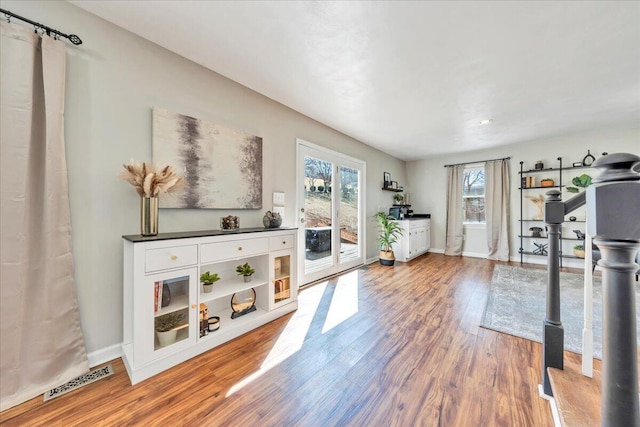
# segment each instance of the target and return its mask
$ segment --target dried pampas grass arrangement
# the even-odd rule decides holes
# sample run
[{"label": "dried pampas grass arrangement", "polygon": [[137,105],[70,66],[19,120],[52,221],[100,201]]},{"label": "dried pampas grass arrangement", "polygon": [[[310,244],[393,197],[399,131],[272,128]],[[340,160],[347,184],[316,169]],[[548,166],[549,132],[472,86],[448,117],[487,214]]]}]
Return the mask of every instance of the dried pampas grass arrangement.
[{"label": "dried pampas grass arrangement", "polygon": [[175,173],[170,165],[160,168],[153,164],[148,165],[144,162],[139,162],[135,160],[131,160],[130,164],[123,164],[125,170],[120,173],[119,177],[123,180],[130,183],[141,197],[156,197],[162,194],[175,192],[179,190],[183,187],[184,183],[183,179]]}]

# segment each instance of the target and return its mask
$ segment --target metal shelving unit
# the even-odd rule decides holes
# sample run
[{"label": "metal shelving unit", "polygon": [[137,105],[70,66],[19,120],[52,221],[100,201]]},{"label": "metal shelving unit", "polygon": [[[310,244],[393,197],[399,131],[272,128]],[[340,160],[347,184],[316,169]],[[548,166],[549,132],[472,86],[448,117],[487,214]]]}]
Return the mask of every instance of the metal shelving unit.
[{"label": "metal shelving unit", "polygon": [[[540,237],[528,236],[524,234],[524,222],[544,223],[544,220],[523,219],[523,207],[524,191],[538,189],[560,189],[565,187],[562,182],[562,174],[566,171],[589,168],[589,166],[575,166],[563,168],[562,157],[558,157],[559,167],[555,168],[534,169],[524,170],[523,166],[524,162],[520,160],[520,169],[519,174],[521,179],[519,188],[520,194],[520,233],[518,236],[520,239],[520,246],[519,250],[520,258],[522,264],[524,255],[547,256],[546,254],[539,254],[524,250],[524,239],[547,239],[547,237]],[[558,179],[557,185],[545,187],[540,186],[526,187],[522,186],[522,177],[533,174],[538,174],[541,173],[557,173]],[[562,267],[562,258],[573,259],[581,259],[573,255],[563,255],[561,252],[560,267]],[[560,240],[570,240],[579,241],[580,239],[561,236]],[[583,223],[586,221],[565,221],[568,222]]]}]

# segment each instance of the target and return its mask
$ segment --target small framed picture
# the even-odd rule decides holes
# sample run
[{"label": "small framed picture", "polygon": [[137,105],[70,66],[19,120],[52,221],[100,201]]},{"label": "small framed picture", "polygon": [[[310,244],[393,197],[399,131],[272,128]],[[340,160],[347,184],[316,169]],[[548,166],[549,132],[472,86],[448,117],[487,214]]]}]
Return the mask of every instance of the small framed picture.
[{"label": "small framed picture", "polygon": [[383,172],[383,176],[384,188],[386,188],[390,186],[391,179],[390,177],[390,173],[388,172]]}]

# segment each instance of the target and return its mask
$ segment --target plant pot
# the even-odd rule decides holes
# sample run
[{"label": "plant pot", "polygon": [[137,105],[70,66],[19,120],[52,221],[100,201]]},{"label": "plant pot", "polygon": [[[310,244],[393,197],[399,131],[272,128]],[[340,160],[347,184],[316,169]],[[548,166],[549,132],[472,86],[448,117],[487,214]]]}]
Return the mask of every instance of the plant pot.
[{"label": "plant pot", "polygon": [[246,283],[251,282],[252,278],[252,276],[243,276],[245,284]]},{"label": "plant pot", "polygon": [[546,181],[541,181],[541,187],[553,187],[554,185],[554,181],[552,180],[544,180]]},{"label": "plant pot", "polygon": [[212,292],[214,284],[203,284],[204,293],[208,293]]},{"label": "plant pot", "polygon": [[388,266],[393,266],[395,262],[395,255],[393,251],[387,251],[381,250],[379,253],[379,260],[381,265]]},{"label": "plant pot", "polygon": [[579,258],[584,258],[585,256],[585,251],[583,250],[575,249],[574,247],[573,251],[574,255]]},{"label": "plant pot", "polygon": [[172,344],[176,342],[177,334],[178,330],[174,329],[169,331],[163,332],[156,331],[157,336],[160,347],[164,347]]}]

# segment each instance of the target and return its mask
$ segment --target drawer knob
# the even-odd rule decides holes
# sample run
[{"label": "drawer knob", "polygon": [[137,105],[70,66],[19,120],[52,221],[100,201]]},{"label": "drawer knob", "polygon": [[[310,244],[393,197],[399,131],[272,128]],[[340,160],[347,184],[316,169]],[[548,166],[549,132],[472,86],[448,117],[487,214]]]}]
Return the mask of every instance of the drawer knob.
[{"label": "drawer knob", "polygon": [[285,245],[286,243],[286,241],[282,241],[282,244]]},{"label": "drawer knob", "polygon": [[195,309],[196,307],[195,303],[194,305],[193,303],[191,306],[192,309]]},{"label": "drawer knob", "polygon": [[238,251],[242,251],[243,248],[240,246],[238,247]]},{"label": "drawer knob", "polygon": [[172,255],[171,258],[171,260],[175,261],[175,259],[176,261],[178,257],[176,255]]}]

